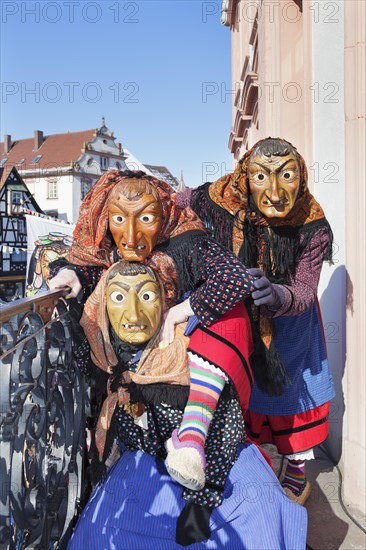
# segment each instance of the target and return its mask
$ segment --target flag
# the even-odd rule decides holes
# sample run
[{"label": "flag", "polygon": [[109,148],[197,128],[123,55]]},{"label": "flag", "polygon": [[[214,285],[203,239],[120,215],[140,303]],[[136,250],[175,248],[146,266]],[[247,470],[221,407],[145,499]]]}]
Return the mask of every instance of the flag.
[{"label": "flag", "polygon": [[31,215],[25,215],[27,226],[27,245],[28,243],[27,255],[26,296],[31,296],[42,290],[48,290],[49,265],[51,262],[65,255],[72,241],[72,237],[74,226],[59,220],[53,220],[49,218]]}]

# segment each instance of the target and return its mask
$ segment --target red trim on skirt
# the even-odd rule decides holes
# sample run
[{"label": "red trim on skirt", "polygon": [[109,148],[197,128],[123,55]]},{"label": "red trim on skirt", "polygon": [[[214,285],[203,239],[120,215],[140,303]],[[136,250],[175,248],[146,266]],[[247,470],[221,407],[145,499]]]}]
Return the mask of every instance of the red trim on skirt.
[{"label": "red trim on skirt", "polygon": [[230,377],[237,391],[243,414],[248,410],[253,380],[253,376],[249,361],[249,357],[253,350],[252,335],[251,326],[248,314],[244,304],[240,301],[233,309],[222,317],[209,327],[204,327],[199,325],[190,337],[188,350],[196,354],[222,370]]},{"label": "red trim on skirt", "polygon": [[267,415],[248,411],[245,415],[246,431],[249,439],[257,444],[268,443],[274,443],[277,449],[280,454],[292,454],[310,449],[321,443],[327,438],[329,425],[328,417],[329,413],[330,402],[326,402],[325,404],[305,412],[292,415],[284,416]]}]

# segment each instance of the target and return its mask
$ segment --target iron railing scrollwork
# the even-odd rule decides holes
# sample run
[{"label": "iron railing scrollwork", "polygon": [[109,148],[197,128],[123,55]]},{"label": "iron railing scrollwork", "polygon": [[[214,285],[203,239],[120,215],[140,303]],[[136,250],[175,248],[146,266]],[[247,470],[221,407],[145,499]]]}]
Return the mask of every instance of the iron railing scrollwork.
[{"label": "iron railing scrollwork", "polygon": [[0,547],[12,549],[30,548],[43,549],[63,548],[69,538],[76,512],[84,491],[83,482],[83,466],[85,442],[85,402],[87,398],[83,377],[77,368],[73,357],[71,324],[63,301],[59,299],[52,319],[48,320],[37,311],[33,304],[27,305],[28,311],[19,313],[1,322],[0,351],[0,393],[1,403],[0,426],[0,476],[1,480],[0,499]]}]

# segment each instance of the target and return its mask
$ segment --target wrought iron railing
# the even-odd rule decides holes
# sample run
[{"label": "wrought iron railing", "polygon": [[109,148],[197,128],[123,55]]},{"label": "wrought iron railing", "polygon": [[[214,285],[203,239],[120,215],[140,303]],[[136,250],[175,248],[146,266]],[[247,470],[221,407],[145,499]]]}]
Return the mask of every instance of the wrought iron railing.
[{"label": "wrought iron railing", "polygon": [[72,351],[71,325],[64,300],[59,299],[63,293],[59,291],[48,291],[31,298],[27,298],[2,306],[0,313],[0,469],[0,547],[12,549],[30,548],[39,549],[53,549],[65,547],[84,491],[83,480],[83,466],[85,442],[85,406],[86,396],[83,377],[76,367]]}]

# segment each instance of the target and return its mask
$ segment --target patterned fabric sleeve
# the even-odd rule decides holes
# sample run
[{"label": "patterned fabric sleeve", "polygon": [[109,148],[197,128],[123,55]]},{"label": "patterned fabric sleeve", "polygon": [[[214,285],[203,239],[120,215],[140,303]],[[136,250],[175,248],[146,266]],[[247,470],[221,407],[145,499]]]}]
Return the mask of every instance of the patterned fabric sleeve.
[{"label": "patterned fabric sleeve", "polygon": [[203,325],[209,326],[221,316],[229,311],[240,301],[250,296],[251,292],[255,290],[254,283],[255,279],[249,274],[247,270],[234,254],[226,251],[219,245],[209,238],[205,237],[194,244],[191,255],[192,271],[196,275],[198,289],[190,294],[190,304],[195,314]]},{"label": "patterned fabric sleeve", "polygon": [[291,279],[291,285],[275,285],[279,290],[283,299],[281,308],[274,313],[263,306],[262,313],[268,317],[291,316],[299,315],[307,311],[311,306],[316,298],[318,285],[323,262],[327,249],[329,238],[326,230],[324,228],[314,235],[300,260],[295,272]]},{"label": "patterned fabric sleeve", "polygon": [[103,267],[99,266],[80,266],[72,264],[64,258],[60,258],[50,264],[50,278],[54,278],[61,269],[70,269],[74,271],[78,277],[82,286],[83,292],[83,301],[85,301],[94,290],[103,272]]}]

